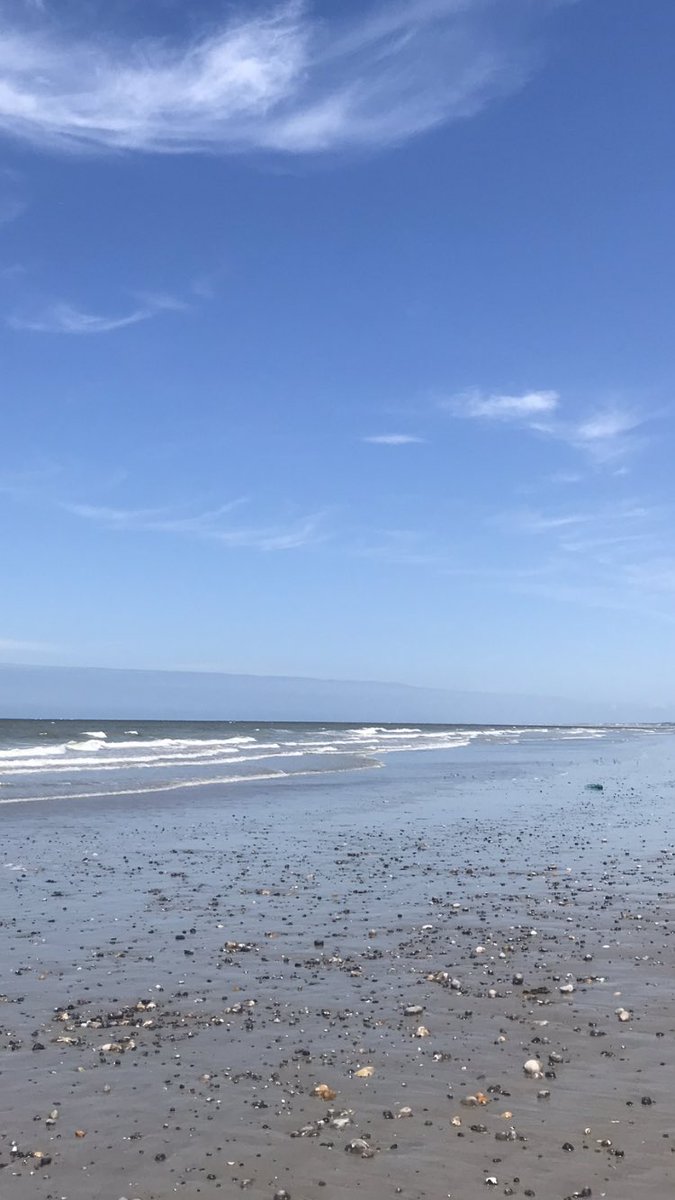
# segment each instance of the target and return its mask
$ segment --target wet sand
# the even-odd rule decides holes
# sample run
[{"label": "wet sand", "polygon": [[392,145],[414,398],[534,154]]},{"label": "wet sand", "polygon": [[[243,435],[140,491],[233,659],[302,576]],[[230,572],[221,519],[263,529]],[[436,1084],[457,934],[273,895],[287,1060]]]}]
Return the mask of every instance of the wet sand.
[{"label": "wet sand", "polygon": [[[383,771],[334,779],[118,800],[4,805],[0,887],[0,1191],[1,1200],[143,1200],[248,1195],[254,1200],[334,1200],[346,1196],[469,1199],[485,1195],[665,1200],[675,1188],[675,942],[672,936],[675,895],[675,739],[664,736],[631,742],[559,747],[548,754],[507,747],[488,753],[403,756]],[[525,1062],[541,1064],[541,1078],[526,1075]]]}]

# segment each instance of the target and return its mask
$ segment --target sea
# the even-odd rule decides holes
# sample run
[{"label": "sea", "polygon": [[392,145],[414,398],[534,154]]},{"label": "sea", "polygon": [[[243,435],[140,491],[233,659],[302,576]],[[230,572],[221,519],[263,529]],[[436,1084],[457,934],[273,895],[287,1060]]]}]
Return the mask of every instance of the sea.
[{"label": "sea", "polygon": [[554,744],[620,742],[674,731],[674,725],[564,726],[389,725],[293,723],[71,720],[0,720],[0,804],[28,801],[70,800],[130,795],[220,785],[226,790],[242,783],[323,776],[384,768],[393,755],[434,755],[449,758],[467,748],[520,746],[543,749]]}]

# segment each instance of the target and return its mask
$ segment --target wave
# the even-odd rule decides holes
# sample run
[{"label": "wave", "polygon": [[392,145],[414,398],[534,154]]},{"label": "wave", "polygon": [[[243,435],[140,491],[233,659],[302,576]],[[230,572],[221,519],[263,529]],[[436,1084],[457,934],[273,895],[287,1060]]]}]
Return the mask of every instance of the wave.
[{"label": "wave", "polygon": [[2,768],[2,762],[7,759],[15,759],[45,757],[53,756],[55,754],[61,754],[66,752],[67,744],[65,743],[54,747],[42,747],[36,746],[28,748],[13,748],[0,750],[0,771]]},{"label": "wave", "polygon": [[100,751],[108,746],[107,741],[92,737],[83,742],[77,742],[73,741],[66,744],[67,749],[81,752]]},{"label": "wave", "polygon": [[196,779],[184,781],[170,781],[158,782],[146,787],[137,787],[122,789],[68,793],[58,796],[51,795],[3,797],[0,801],[0,806],[8,804],[27,802],[31,803],[105,798],[142,795],[211,785],[218,786],[250,782],[272,781],[283,778],[290,780],[295,778],[326,774],[345,773],[366,769],[379,769],[383,764],[367,761],[358,765],[340,767],[327,771],[311,770],[288,772],[282,770],[246,775]]},{"label": "wave", "polygon": [[[177,741],[170,752],[166,739],[163,743],[133,743],[134,753],[117,753],[129,745],[124,743],[69,743],[54,748],[50,755],[41,750],[32,752],[33,757],[26,757],[27,751],[5,759],[0,766],[0,778],[28,773],[68,774],[87,769],[101,771],[196,765],[210,766],[237,762],[241,763],[266,758],[282,758],[349,754],[355,751],[388,754],[397,752],[448,749],[468,745],[472,739],[466,734],[446,738],[442,745],[437,742],[427,746],[406,742],[379,744],[375,738],[368,741],[345,740],[326,743],[255,743],[255,739],[249,739],[256,754],[236,753],[232,758],[232,752],[238,748],[219,741],[210,747],[195,741]],[[94,751],[96,756],[87,757],[87,751]],[[141,752],[150,749],[150,753]]]},{"label": "wave", "polygon": [[[109,759],[102,763],[100,759],[80,759],[64,764],[62,760],[52,767],[46,767],[43,762],[36,763],[33,772],[39,767],[40,774],[74,774],[92,767],[96,772],[109,771],[120,771],[126,768],[136,768],[140,770],[150,768],[200,766],[215,766],[254,761],[271,758],[311,757],[311,752],[296,750],[273,755],[265,754],[249,755],[211,759],[193,755],[174,757],[139,756],[134,758],[125,758]],[[25,763],[18,767],[10,767],[1,771],[0,776],[22,775],[31,769],[29,763]]]},{"label": "wave", "polygon": [[[454,752],[477,743],[497,748],[519,743],[528,744],[594,740],[609,736],[657,733],[657,727],[617,727],[435,726],[334,726],[224,725],[220,737],[217,722],[201,728],[173,724],[135,729],[112,725],[106,730],[78,730],[72,723],[50,723],[51,745],[44,745],[44,730],[19,728],[15,745],[4,744],[0,752],[0,784],[2,803],[23,799],[57,798],[112,795],[309,774],[324,774],[378,765],[390,755],[403,753]],[[59,736],[70,735],[71,740],[56,741]]]},{"label": "wave", "polygon": [[[25,772],[73,770],[80,768],[107,769],[142,768],[148,764],[159,767],[182,764],[210,765],[263,758],[287,757],[301,755],[338,755],[358,750],[386,754],[395,752],[451,749],[465,746],[475,740],[519,740],[524,737],[545,736],[548,732],[519,727],[503,728],[477,728],[457,727],[440,730],[401,726],[309,730],[301,737],[265,741],[250,735],[237,735],[224,738],[172,737],[125,740],[115,740],[107,735],[60,743],[50,746],[13,747],[0,750],[0,776]],[[558,738],[596,738],[606,736],[607,730],[586,727],[557,731]]]}]

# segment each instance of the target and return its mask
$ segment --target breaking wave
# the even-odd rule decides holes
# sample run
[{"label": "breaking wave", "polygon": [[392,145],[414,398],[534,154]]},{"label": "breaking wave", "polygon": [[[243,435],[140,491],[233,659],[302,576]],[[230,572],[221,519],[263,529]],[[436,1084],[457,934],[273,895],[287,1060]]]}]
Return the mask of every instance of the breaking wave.
[{"label": "breaking wave", "polygon": [[[116,794],[121,795],[211,784],[223,785],[301,775],[363,769],[382,765],[387,756],[398,753],[449,752],[478,743],[501,745],[535,742],[600,739],[617,734],[617,727],[540,728],[520,726],[460,726],[265,724],[153,722],[139,723],[133,728],[122,722],[104,722],[104,729],[91,730],[71,721],[0,721],[0,802],[57,798],[83,798]],[[658,727],[623,728],[626,736],[657,731]]]}]

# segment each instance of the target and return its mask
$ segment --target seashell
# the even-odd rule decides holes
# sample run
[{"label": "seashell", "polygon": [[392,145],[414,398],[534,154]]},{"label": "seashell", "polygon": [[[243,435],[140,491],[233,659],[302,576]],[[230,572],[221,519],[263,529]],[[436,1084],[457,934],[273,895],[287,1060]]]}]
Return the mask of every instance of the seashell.
[{"label": "seashell", "polygon": [[357,1138],[347,1144],[345,1148],[346,1152],[360,1156],[362,1158],[370,1158],[375,1155],[375,1151],[365,1139]]},{"label": "seashell", "polygon": [[340,1115],[330,1119],[330,1127],[341,1130],[347,1127],[351,1122],[351,1116],[347,1113],[341,1113]]}]

